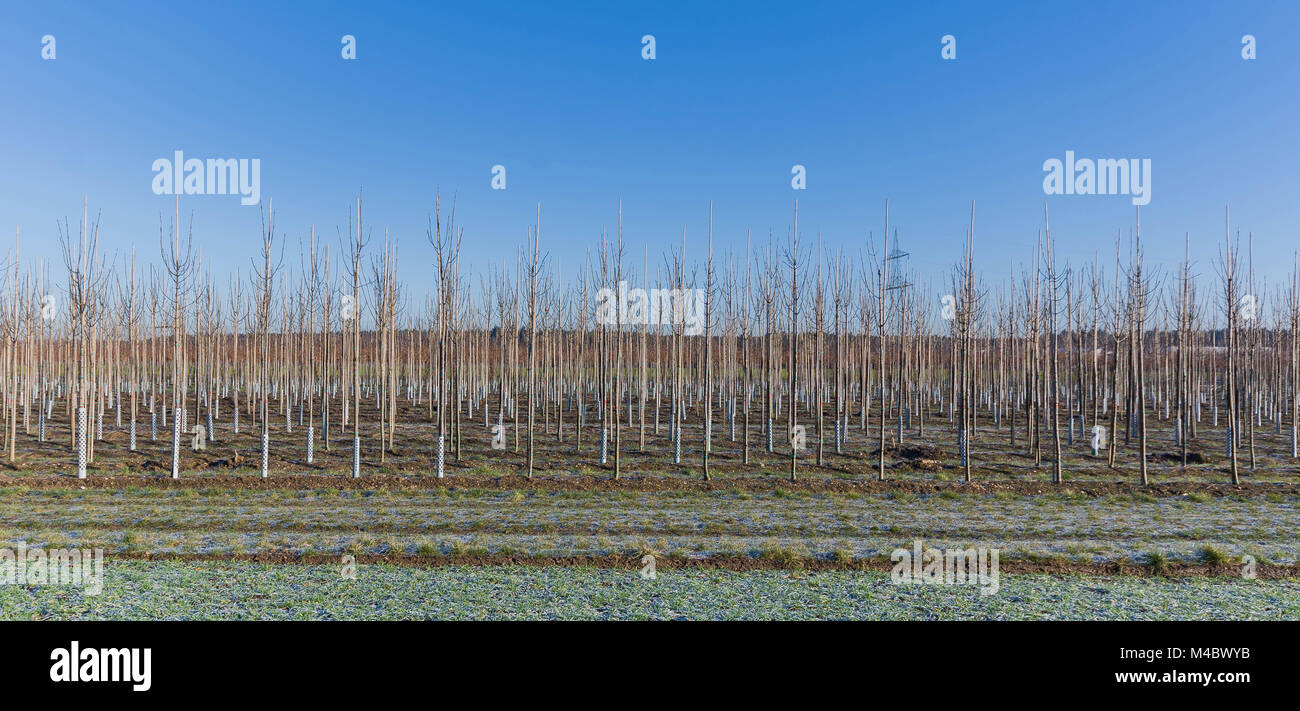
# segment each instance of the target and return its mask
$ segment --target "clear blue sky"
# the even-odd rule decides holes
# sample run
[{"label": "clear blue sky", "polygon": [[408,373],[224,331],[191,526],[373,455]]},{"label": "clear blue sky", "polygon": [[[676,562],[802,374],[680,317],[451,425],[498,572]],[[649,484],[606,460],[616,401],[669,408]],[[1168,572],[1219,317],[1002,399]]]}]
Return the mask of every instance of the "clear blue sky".
[{"label": "clear blue sky", "polygon": [[[102,215],[102,247],[124,253],[136,242],[143,256],[156,256],[159,215],[171,216],[172,198],[151,193],[151,163],[180,149],[189,157],[261,158],[261,196],[274,198],[279,230],[291,240],[285,259],[296,266],[296,243],[312,225],[332,243],[360,187],[376,242],[386,226],[401,247],[400,277],[418,294],[428,285],[432,252],[423,235],[437,189],[457,199],[471,267],[513,256],[542,204],[544,249],[570,274],[604,227],[613,230],[621,198],[630,262],[649,244],[652,262],[687,230],[688,252],[701,254],[711,198],[717,249],[744,248],[745,229],[784,240],[797,196],[802,236],[855,252],[882,226],[884,200],[916,267],[939,280],[960,255],[971,201],[976,201],[977,262],[988,278],[1000,277],[1032,248],[1047,200],[1060,255],[1076,262],[1110,254],[1115,233],[1134,224],[1128,196],[1044,196],[1042,162],[1073,149],[1081,157],[1151,158],[1152,201],[1141,213],[1149,260],[1176,262],[1187,230],[1202,273],[1211,278],[1229,201],[1234,228],[1254,231],[1256,268],[1274,280],[1284,278],[1300,240],[1297,145],[1300,110],[1300,5],[1292,2],[745,3],[19,3],[9,0],[0,23],[1,227],[22,229],[24,258],[57,259],[56,219],[78,219],[83,194]],[[183,197],[182,211],[194,214],[195,240],[216,269],[246,269],[258,242],[259,212],[231,197]],[[489,187],[494,163],[507,166],[508,190]],[[793,164],[807,166],[807,190],[789,187]],[[957,37],[957,60],[940,59],[941,36]],[[1256,36],[1258,59],[1241,59],[1241,36]],[[340,37],[357,37],[357,60],[342,60]],[[57,59],[41,60],[41,36],[56,36]],[[657,59],[643,61],[640,38],[656,35]]]}]

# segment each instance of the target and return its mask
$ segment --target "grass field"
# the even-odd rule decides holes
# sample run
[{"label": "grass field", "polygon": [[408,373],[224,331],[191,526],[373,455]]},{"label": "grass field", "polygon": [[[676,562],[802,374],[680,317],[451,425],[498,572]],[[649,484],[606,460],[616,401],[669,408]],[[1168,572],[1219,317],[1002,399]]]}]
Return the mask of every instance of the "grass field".
[{"label": "grass field", "polygon": [[358,565],[355,579],[344,579],[338,566],[216,562],[129,561],[106,562],[104,592],[95,598],[71,588],[0,586],[0,616],[6,619],[256,619],[731,620],[893,619],[982,620],[1093,619],[1120,620],[1187,619],[1300,619],[1300,580],[1181,579],[1085,576],[1003,575],[999,593],[982,597],[975,587],[893,585],[885,572],[720,571],[667,571],[647,581],[637,571],[573,567],[459,566],[428,568],[387,565]]},{"label": "grass field", "polygon": [[1087,496],[1073,490],[1037,495],[958,493],[957,489],[918,495],[902,491],[880,494],[795,492],[779,488],[769,491],[498,491],[468,488],[423,490],[266,490],[138,488],[91,490],[0,488],[0,545],[101,547],[106,553],[216,555],[264,553],[311,554],[438,555],[463,554],[528,556],[629,555],[645,550],[673,557],[756,556],[776,548],[799,558],[877,559],[918,539],[939,547],[974,545],[1000,549],[1003,559],[1082,563],[1142,563],[1153,551],[1172,561],[1196,562],[1208,548],[1236,561],[1248,553],[1262,563],[1296,564],[1295,532],[1300,518],[1300,496],[1269,494],[1236,497],[1123,495]]},{"label": "grass field", "polygon": [[[679,619],[1300,619],[1297,536],[1300,496],[1293,488],[1266,485],[1208,490],[1115,489],[1113,494],[1066,486],[1036,494],[944,483],[917,493],[904,483],[869,491],[802,488],[769,479],[735,478],[708,489],[660,489],[654,480],[614,483],[585,476],[568,481],[605,482],[591,490],[542,481],[534,488],[495,488],[487,478],[460,475],[445,487],[402,487],[402,481],[282,480],[283,488],[258,488],[258,479],[174,486],[166,480],[82,489],[75,479],[21,479],[0,490],[0,547],[104,549],[103,594],[89,597],[76,587],[0,585],[0,616],[6,619]],[[976,586],[896,586],[888,574],[890,552],[919,540],[935,547],[998,549],[1002,578],[998,592],[983,597]],[[655,580],[638,575],[638,559],[649,551],[662,563]],[[1242,558],[1248,554],[1269,571],[1253,581],[1242,578]],[[360,560],[355,580],[344,578],[339,564],[346,555]]]}]

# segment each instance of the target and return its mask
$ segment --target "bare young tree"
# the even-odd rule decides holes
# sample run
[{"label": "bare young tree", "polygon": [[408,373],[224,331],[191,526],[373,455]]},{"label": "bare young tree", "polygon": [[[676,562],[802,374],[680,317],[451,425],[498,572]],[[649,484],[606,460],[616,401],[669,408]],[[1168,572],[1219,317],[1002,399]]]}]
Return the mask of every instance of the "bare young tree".
[{"label": "bare young tree", "polygon": [[260,266],[257,261],[252,261],[252,284],[256,297],[256,325],[259,341],[260,369],[261,378],[258,383],[259,395],[259,416],[261,435],[260,473],[263,478],[268,477],[270,449],[269,434],[269,394],[271,389],[270,330],[271,325],[274,282],[283,262],[283,245],[274,265],[272,260],[275,244],[275,222],[273,201],[268,201],[268,211],[263,215],[260,251],[262,259]]},{"label": "bare young tree", "polygon": [[536,381],[537,319],[538,281],[544,267],[544,259],[539,252],[540,234],[540,202],[537,207],[537,218],[535,226],[530,232],[530,249],[531,255],[527,272],[529,287],[528,317],[529,321],[528,374],[528,433],[527,474],[529,479],[533,478],[535,463],[535,435],[534,431],[535,419],[534,407],[537,397]]},{"label": "bare young tree", "polygon": [[179,235],[179,197],[177,197],[175,212],[170,232],[171,238],[170,242],[160,239],[160,250],[165,270],[171,282],[171,287],[169,299],[172,309],[171,391],[172,397],[172,448],[171,475],[174,480],[180,477],[180,459],[181,437],[185,421],[184,386],[187,377],[184,364],[184,340],[185,333],[184,314],[187,307],[189,283],[197,264],[192,245],[192,223],[183,244]]},{"label": "bare young tree", "polygon": [[798,200],[795,204],[794,223],[786,255],[786,262],[791,275],[791,287],[789,305],[788,339],[789,357],[787,376],[788,415],[787,420],[787,431],[790,441],[790,460],[789,467],[790,481],[797,481],[797,453],[795,429],[798,424],[796,403],[798,399],[798,342],[796,330],[800,312],[799,271]]},{"label": "bare young tree", "polygon": [[975,375],[974,371],[975,345],[975,334],[983,293],[977,289],[974,271],[974,203],[972,200],[970,228],[968,232],[962,261],[956,270],[954,281],[959,285],[955,287],[954,332],[957,339],[960,361],[956,368],[959,381],[959,393],[957,399],[959,414],[958,438],[959,454],[966,482],[972,481],[972,458],[969,451],[974,424]]},{"label": "bare young tree", "polygon": [[712,332],[714,287],[713,238],[712,234],[713,212],[713,202],[709,202],[709,225],[706,276],[704,337],[705,341],[704,365],[705,371],[704,377],[703,476],[706,481],[711,478],[709,469],[712,440],[713,367],[713,341]]},{"label": "bare young tree", "polygon": [[[361,335],[360,318],[361,258],[369,237],[363,233],[363,197],[359,194],[356,202],[355,223],[350,209],[349,214],[349,227],[346,239],[348,260],[343,263],[347,274],[351,281],[350,297],[341,306],[341,317],[345,324],[350,324],[350,331],[352,351],[350,368],[351,384],[349,389],[355,402],[352,424],[353,439],[352,458],[352,477],[360,478],[361,441],[360,437],[361,369]],[[347,389],[344,392],[344,425],[347,426],[348,412]]]},{"label": "bare young tree", "polygon": [[1227,369],[1225,387],[1227,417],[1226,448],[1230,462],[1231,480],[1234,486],[1240,484],[1238,449],[1239,426],[1238,403],[1238,335],[1241,300],[1240,284],[1237,269],[1237,246],[1231,243],[1230,208],[1225,207],[1225,235],[1224,248],[1220,255],[1220,272],[1224,286],[1223,306],[1227,323]]}]

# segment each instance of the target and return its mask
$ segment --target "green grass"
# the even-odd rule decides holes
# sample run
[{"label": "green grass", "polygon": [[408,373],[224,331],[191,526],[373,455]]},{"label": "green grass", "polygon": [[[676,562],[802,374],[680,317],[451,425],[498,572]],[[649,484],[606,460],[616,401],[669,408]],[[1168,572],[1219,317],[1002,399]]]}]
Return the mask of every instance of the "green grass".
[{"label": "green grass", "polygon": [[[855,559],[888,557],[892,550],[919,538],[949,547],[976,543],[1032,560],[1063,554],[1079,562],[1142,562],[1145,551],[1158,550],[1172,563],[1201,562],[1200,547],[1210,544],[1236,561],[1246,553],[1282,564],[1296,563],[1297,497],[1232,499],[1220,496],[1200,505],[1181,495],[1135,501],[1127,494],[1087,498],[1063,491],[1040,495],[915,495],[907,493],[842,495],[837,493],[702,491],[626,492],[475,490],[190,490],[183,492],[161,489],[41,491],[12,487],[0,492],[0,545],[99,546],[110,554],[121,551],[220,554],[287,550],[332,555],[432,549],[444,556],[456,540],[464,551],[516,551],[525,556],[609,555],[645,541],[666,555],[681,549],[692,555],[762,555],[766,546],[804,550],[809,557],[832,558],[841,547]],[[769,551],[768,556],[793,562],[799,558]]]},{"label": "green grass", "polygon": [[759,555],[761,559],[789,567],[796,568],[801,566],[803,561],[807,556],[807,552],[801,548],[792,546],[784,546],[777,544],[768,544],[763,547]]},{"label": "green grass", "polygon": [[1152,551],[1145,554],[1144,563],[1157,573],[1162,572],[1167,569],[1169,562],[1169,558],[1163,553],[1159,551]]},{"label": "green grass", "polygon": [[356,565],[356,579],[343,579],[340,566],[312,566],[219,562],[105,561],[103,593],[92,597],[73,587],[0,585],[0,619],[323,619],[664,620],[973,619],[1130,619],[1300,619],[1300,581],[1227,578],[1158,578],[1025,575],[1001,575],[999,592],[982,597],[975,586],[894,585],[886,572],[793,573],[789,571],[659,571],[655,580],[642,579],[637,570],[510,566],[480,568],[463,566],[422,568],[381,565]]},{"label": "green grass", "polygon": [[1226,564],[1232,559],[1227,553],[1212,545],[1206,544],[1201,547],[1198,551],[1198,556],[1201,562],[1214,565]]}]

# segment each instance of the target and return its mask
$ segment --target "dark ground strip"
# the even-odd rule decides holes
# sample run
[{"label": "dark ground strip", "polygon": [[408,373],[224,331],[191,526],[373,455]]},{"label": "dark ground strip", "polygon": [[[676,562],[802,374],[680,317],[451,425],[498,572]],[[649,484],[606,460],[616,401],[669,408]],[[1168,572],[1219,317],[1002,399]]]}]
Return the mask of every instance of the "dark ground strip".
[{"label": "dark ground strip", "polygon": [[624,477],[616,480],[606,476],[492,476],[454,475],[441,479],[431,476],[406,476],[386,474],[354,478],[343,475],[273,475],[264,479],[256,475],[190,475],[174,480],[167,476],[122,475],[116,476],[95,475],[82,480],[66,475],[0,476],[0,487],[13,486],[34,489],[119,489],[127,487],[149,487],[161,489],[189,489],[222,488],[252,490],[300,490],[323,489],[362,490],[411,490],[460,489],[540,491],[637,491],[768,492],[777,490],[813,493],[822,492],[880,494],[895,492],[930,494],[947,491],[956,493],[1033,495],[1072,492],[1094,497],[1116,494],[1142,494],[1159,497],[1171,497],[1197,493],[1220,496],[1300,495],[1300,484],[1230,484],[1187,482],[1153,483],[1144,487],[1138,483],[1070,481],[1060,484],[1019,481],[928,481],[855,479],[851,480],[806,479],[793,482],[779,477],[740,477],[710,480],[663,477]]}]

